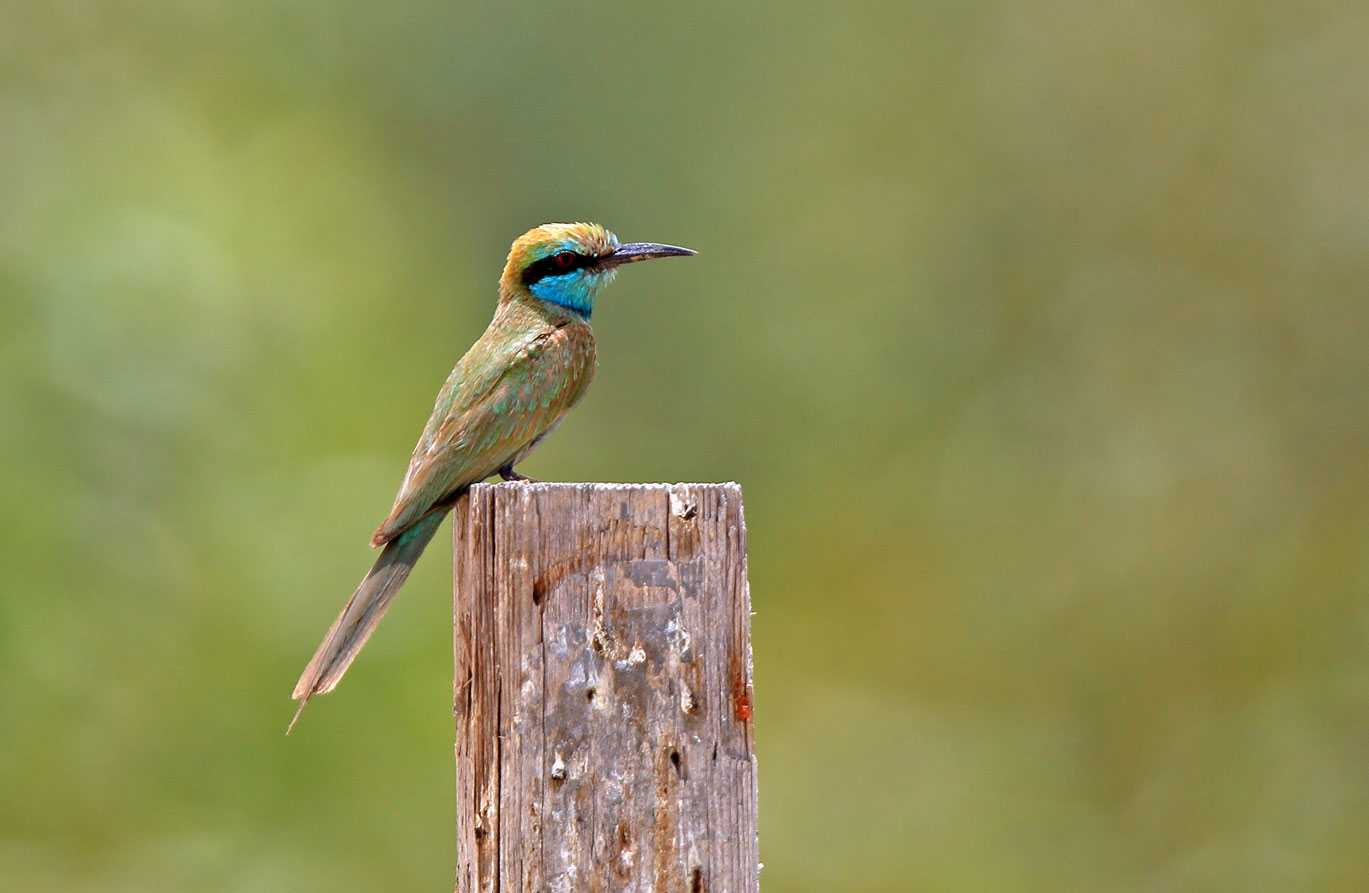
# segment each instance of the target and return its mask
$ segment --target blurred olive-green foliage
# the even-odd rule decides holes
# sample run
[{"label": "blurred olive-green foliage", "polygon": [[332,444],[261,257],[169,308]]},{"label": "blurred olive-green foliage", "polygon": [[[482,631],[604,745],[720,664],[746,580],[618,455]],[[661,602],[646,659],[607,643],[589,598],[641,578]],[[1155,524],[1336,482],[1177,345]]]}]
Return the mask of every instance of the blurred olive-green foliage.
[{"label": "blurred olive-green foliage", "polygon": [[524,469],[545,480],[740,480],[749,510],[765,890],[1292,890],[1369,888],[1369,35],[1364,2],[1004,1],[855,4],[551,4],[0,0],[0,884],[11,890],[448,890],[454,873],[448,550],[442,535],[348,681],[283,738],[294,678],[373,557],[367,548],[446,370],[486,324],[508,242],[544,220],[597,219],[623,236],[689,245],[699,258],[626,270],[599,303],[600,373],[584,404]]}]

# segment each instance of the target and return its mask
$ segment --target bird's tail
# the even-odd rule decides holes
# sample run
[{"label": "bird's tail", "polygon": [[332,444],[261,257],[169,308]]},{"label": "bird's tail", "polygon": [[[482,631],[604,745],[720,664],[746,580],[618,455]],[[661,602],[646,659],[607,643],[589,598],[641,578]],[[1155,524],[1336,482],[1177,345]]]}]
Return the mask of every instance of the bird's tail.
[{"label": "bird's tail", "polygon": [[443,510],[434,510],[388,543],[341,613],[335,621],[302,674],[293,692],[293,698],[302,701],[286,733],[293,727],[312,695],[326,693],[334,688],[369,637],[447,513]]}]

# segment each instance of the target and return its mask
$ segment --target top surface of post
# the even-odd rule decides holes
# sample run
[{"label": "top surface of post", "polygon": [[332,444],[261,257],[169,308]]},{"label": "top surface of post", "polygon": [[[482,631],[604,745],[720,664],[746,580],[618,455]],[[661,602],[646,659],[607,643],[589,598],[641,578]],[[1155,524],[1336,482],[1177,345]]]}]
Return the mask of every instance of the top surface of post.
[{"label": "top surface of post", "polygon": [[453,511],[456,577],[455,618],[459,871],[458,890],[754,891],[758,888],[749,618],[741,492],[737,484],[513,484],[474,486]]}]

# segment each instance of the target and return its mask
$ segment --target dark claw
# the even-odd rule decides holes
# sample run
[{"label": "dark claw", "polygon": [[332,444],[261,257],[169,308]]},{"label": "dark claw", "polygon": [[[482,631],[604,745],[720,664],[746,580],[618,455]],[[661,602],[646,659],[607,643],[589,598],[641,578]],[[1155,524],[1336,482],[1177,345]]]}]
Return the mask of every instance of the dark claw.
[{"label": "dark claw", "polygon": [[511,464],[498,469],[498,473],[502,480],[509,482],[517,482],[536,483],[535,479],[529,477],[516,472]]}]

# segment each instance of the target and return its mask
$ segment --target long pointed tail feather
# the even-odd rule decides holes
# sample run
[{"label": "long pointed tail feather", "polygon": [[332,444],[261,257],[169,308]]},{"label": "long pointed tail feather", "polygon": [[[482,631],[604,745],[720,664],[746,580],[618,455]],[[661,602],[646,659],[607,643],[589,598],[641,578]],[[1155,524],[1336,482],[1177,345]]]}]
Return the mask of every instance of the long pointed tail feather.
[{"label": "long pointed tail feather", "polygon": [[329,692],[335,687],[373,631],[445,516],[447,510],[435,510],[388,543],[328,632],[294,688],[292,697],[301,703],[287,730],[288,735],[312,695]]}]

